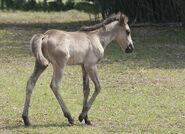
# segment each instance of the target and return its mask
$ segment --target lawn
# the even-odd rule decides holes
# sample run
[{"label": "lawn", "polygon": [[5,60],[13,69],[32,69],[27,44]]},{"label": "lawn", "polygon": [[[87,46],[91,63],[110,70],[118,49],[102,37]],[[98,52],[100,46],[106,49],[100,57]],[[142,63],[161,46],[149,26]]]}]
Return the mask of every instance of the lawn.
[{"label": "lawn", "polygon": [[[91,133],[159,133],[163,134],[170,133],[177,133],[181,134],[185,132],[185,37],[185,29],[178,27],[160,27],[132,28],[132,37],[135,43],[135,51],[131,54],[125,54],[116,42],[112,42],[105,51],[105,55],[104,59],[98,66],[98,70],[102,85],[102,89],[100,93],[89,112],[89,117],[93,125],[88,126],[78,121],[78,117],[81,112],[83,100],[81,67],[77,66],[67,66],[65,73],[65,77],[62,81],[61,88],[61,92],[65,102],[75,120],[76,125],[71,126],[63,115],[62,111],[56,99],[49,86],[52,74],[52,69],[51,64],[48,68],[40,77],[36,85],[32,95],[29,114],[30,121],[32,125],[29,127],[25,127],[21,117],[24,104],[26,83],[33,70],[34,64],[34,58],[29,48],[29,41],[33,34],[38,33],[42,33],[49,29],[61,29],[69,31],[74,31],[80,28],[80,26],[91,24],[88,20],[90,15],[82,12],[72,10],[67,12],[52,12],[48,13],[38,12],[0,12],[0,105],[0,133],[41,133],[45,134],[50,133],[82,133],[86,134]],[[93,85],[91,82],[91,96],[94,89]]]}]

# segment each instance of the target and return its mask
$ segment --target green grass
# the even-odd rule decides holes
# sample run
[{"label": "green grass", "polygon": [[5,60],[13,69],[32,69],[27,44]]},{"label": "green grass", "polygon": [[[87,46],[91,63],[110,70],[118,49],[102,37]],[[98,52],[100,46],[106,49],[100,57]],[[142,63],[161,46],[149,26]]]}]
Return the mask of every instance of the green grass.
[{"label": "green grass", "polygon": [[76,10],[70,10],[67,12],[62,11],[58,12],[35,12],[27,11],[29,12],[17,11],[8,11],[10,12],[4,11],[0,11],[0,15],[1,19],[0,18],[0,23],[15,23],[22,24],[39,23],[60,23],[64,22],[81,21],[87,20],[89,19],[89,15],[90,16],[94,17],[90,14],[87,14],[83,12],[80,12]]},{"label": "green grass", "polygon": [[[32,125],[29,127],[24,127],[21,117],[24,104],[26,83],[33,70],[34,62],[34,58],[29,49],[29,40],[34,33],[42,33],[48,29],[56,28],[71,31],[77,30],[82,25],[91,23],[83,20],[88,20],[88,15],[77,11],[73,11],[75,18],[72,17],[71,12],[62,12],[62,14],[53,12],[53,14],[44,13],[18,12],[13,13],[5,12],[1,12],[0,29],[0,121],[0,133],[78,133],[147,133],[159,133],[163,134],[170,133],[184,133],[185,115],[185,40],[185,30],[181,28],[156,28],[152,27],[146,28],[136,28],[132,29],[132,36],[135,43],[135,51],[131,54],[125,54],[116,42],[111,43],[106,49],[104,60],[98,66],[99,75],[102,83],[102,89],[100,93],[89,112],[89,117],[94,125],[88,126],[78,121],[78,117],[81,112],[83,99],[81,69],[79,66],[67,66],[65,73],[65,77],[62,81],[61,90],[62,95],[70,111],[76,122],[76,125],[71,126],[63,115],[62,111],[57,101],[49,87],[52,74],[52,69],[51,64],[48,68],[41,76],[37,83],[31,99],[29,117]],[[91,96],[94,89],[94,87],[91,81]],[[32,19],[29,14],[34,16],[37,19]],[[23,17],[25,13],[28,17]]]}]

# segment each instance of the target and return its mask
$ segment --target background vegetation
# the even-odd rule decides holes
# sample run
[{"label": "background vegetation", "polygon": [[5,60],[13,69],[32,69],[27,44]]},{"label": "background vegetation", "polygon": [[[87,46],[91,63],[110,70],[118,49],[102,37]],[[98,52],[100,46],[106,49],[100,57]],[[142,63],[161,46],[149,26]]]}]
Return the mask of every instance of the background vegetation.
[{"label": "background vegetation", "polygon": [[4,8],[9,9],[27,10],[46,11],[59,11],[63,10],[64,11],[72,9],[76,9],[82,11],[82,10],[88,12],[93,13],[96,15],[100,13],[101,13],[103,18],[105,18],[111,14],[114,13],[121,11],[128,15],[130,19],[130,22],[134,23],[143,22],[163,22],[167,23],[172,22],[185,22],[185,4],[184,0],[1,0],[1,8],[4,9]]}]

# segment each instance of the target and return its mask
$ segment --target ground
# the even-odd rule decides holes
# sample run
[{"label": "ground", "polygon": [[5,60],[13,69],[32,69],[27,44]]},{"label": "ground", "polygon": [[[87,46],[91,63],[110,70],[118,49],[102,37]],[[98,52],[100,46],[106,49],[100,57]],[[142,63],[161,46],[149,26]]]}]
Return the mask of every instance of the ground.
[{"label": "ground", "polygon": [[[132,28],[132,37],[135,43],[135,51],[131,54],[125,54],[116,42],[112,42],[105,51],[105,57],[98,66],[98,70],[102,85],[102,89],[100,93],[89,112],[89,117],[92,122],[93,126],[88,126],[78,121],[78,117],[81,112],[83,99],[82,84],[82,79],[81,68],[78,66],[67,66],[65,73],[65,77],[62,81],[61,88],[62,95],[70,111],[76,122],[76,125],[71,126],[65,118],[57,101],[49,86],[52,74],[52,69],[51,64],[48,68],[41,76],[37,83],[31,99],[29,115],[30,121],[32,125],[29,128],[24,126],[21,116],[23,109],[25,97],[25,91],[26,83],[33,70],[34,64],[34,58],[29,48],[29,42],[34,33],[42,33],[49,29],[61,29],[69,31],[74,31],[78,29],[83,25],[89,25],[92,23],[88,21],[90,15],[85,13],[76,11],[42,13],[44,12],[28,12],[8,11],[0,13],[0,105],[0,133],[85,133],[83,134],[92,133],[159,133],[163,134],[168,133],[184,133],[185,115],[185,38],[185,29],[178,27],[160,27]],[[91,82],[91,95],[94,90],[93,84]]]}]

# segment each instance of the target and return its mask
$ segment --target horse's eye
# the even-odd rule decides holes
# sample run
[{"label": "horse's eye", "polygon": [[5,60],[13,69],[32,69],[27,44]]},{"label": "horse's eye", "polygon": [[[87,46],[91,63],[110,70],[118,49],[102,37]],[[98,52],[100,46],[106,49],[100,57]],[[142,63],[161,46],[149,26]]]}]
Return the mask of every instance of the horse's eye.
[{"label": "horse's eye", "polygon": [[126,30],[126,34],[129,35],[130,33],[130,31],[128,30]]}]

